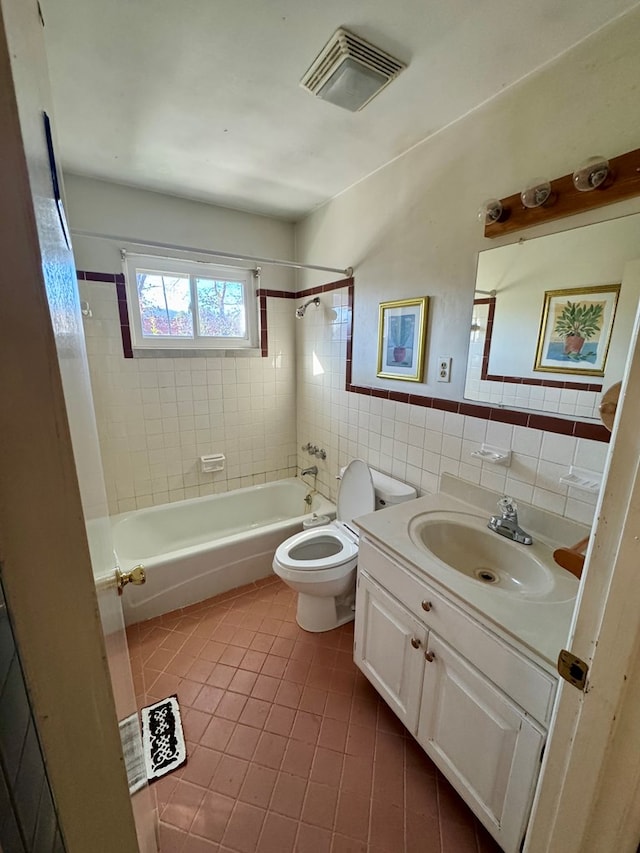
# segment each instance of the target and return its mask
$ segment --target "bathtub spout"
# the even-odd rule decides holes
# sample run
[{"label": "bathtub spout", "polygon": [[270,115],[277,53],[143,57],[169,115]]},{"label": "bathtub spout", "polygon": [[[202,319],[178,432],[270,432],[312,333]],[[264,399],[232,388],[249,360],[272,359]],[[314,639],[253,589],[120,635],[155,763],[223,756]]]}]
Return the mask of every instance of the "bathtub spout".
[{"label": "bathtub spout", "polygon": [[302,470],[301,472],[301,476],[304,476],[310,474],[317,476],[318,472],[318,470],[317,466],[312,466],[310,467]]}]

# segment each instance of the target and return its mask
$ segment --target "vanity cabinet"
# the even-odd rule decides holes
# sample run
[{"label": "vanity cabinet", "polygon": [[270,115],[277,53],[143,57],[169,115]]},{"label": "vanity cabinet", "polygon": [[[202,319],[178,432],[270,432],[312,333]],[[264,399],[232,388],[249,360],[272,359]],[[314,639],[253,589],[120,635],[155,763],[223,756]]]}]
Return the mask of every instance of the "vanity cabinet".
[{"label": "vanity cabinet", "polygon": [[422,682],[425,665],[424,651],[428,633],[426,628],[377,584],[365,575],[360,576],[358,588],[358,598],[355,634],[356,663],[408,729],[415,735],[421,702]]},{"label": "vanity cabinet", "polygon": [[556,683],[554,677],[469,614],[396,559],[390,557],[365,537],[360,537],[354,656],[355,662],[500,845],[508,853],[518,852],[525,832],[537,779]]},{"label": "vanity cabinet", "polygon": [[416,738],[433,761],[459,792],[478,817],[506,851],[517,850],[524,832],[540,764],[545,732],[525,715],[514,703],[440,638],[430,635],[427,651],[433,659],[425,668],[421,708]]}]

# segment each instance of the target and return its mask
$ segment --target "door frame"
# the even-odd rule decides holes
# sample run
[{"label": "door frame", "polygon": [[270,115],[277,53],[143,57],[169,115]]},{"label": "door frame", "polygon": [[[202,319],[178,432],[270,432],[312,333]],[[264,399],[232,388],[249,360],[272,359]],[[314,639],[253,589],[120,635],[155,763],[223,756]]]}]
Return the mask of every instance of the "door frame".
[{"label": "door frame", "polygon": [[640,687],[637,682],[640,677],[640,479],[640,308],[636,320],[602,487],[596,509],[593,534],[591,538],[567,648],[590,665],[585,693],[562,680],[524,851],[526,853],[635,853],[640,839],[640,806],[637,801],[640,781]]},{"label": "door frame", "polygon": [[[44,54],[36,1],[0,0],[0,122],[3,129],[3,156],[0,160],[0,250],[3,261],[0,294],[4,333],[0,337],[0,385],[4,393],[0,408],[0,564],[16,637],[68,853],[99,849],[105,852],[138,849],[93,579],[64,397],[45,292],[44,274],[58,275],[61,257],[48,258],[42,255],[33,200],[42,194],[30,184],[30,171],[44,184],[49,180],[47,159],[39,124],[41,85],[47,87]],[[636,329],[634,353],[627,375],[606,478],[597,509],[598,524],[590,546],[569,646],[591,665],[586,694],[564,684],[560,691],[525,850],[530,853],[581,853],[635,850],[640,822],[636,793],[640,784],[637,762],[623,760],[640,749],[640,726],[630,724],[637,716],[636,663],[640,646],[640,627],[636,605],[640,595],[639,548],[635,533],[640,522],[640,479],[638,470],[640,401],[626,390],[640,388],[640,363]],[[16,56],[29,57],[31,82],[14,95],[12,63]],[[29,127],[19,124],[19,99],[31,99],[33,119]],[[48,193],[43,209],[46,228],[60,227]]]},{"label": "door frame", "polygon": [[[73,256],[65,244],[52,191],[42,120],[42,109],[50,110],[45,54],[37,1],[0,0],[0,124],[3,136],[3,155],[0,159],[0,258],[0,309],[3,323],[0,338],[0,509],[0,564],[5,594],[67,853],[137,850],[138,845],[100,619],[57,350],[47,298],[47,280],[50,292],[63,294],[69,285],[76,286]],[[68,311],[63,299],[51,310]]]}]

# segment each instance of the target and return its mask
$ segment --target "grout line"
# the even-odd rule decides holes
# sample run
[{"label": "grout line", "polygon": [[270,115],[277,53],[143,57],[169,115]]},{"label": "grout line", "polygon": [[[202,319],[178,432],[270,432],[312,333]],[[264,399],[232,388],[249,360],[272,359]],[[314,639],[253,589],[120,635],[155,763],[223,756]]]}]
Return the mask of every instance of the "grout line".
[{"label": "grout line", "polygon": [[[277,678],[278,684],[289,683],[297,686],[295,707],[277,704],[274,698],[266,701],[252,695],[255,683],[247,694],[221,688],[219,700],[210,711],[201,711],[190,704],[185,714],[186,726],[191,710],[197,711],[210,726],[213,720],[225,720],[228,725],[229,736],[222,749],[215,749],[220,755],[238,758],[229,752],[230,744],[240,726],[247,726],[257,732],[258,740],[250,758],[239,758],[243,763],[242,777],[224,833],[239,810],[239,802],[262,810],[262,816],[255,846],[260,845],[269,815],[281,815],[272,808],[278,781],[289,776],[303,781],[304,785],[301,808],[297,818],[283,817],[296,822],[295,837],[299,841],[307,831],[304,827],[313,827],[333,844],[337,833],[339,809],[343,787],[348,749],[348,734],[352,726],[358,726],[364,730],[367,741],[371,738],[368,754],[373,771],[369,780],[366,838],[369,845],[374,842],[373,799],[376,764],[384,759],[383,746],[392,746],[403,751],[396,756],[401,762],[403,822],[402,850],[407,851],[408,732],[391,727],[393,716],[353,664],[346,670],[344,654],[350,648],[350,633],[343,631],[332,638],[315,635],[304,635],[295,627],[293,594],[282,595],[285,589],[275,586],[257,591],[251,588],[231,599],[218,597],[202,604],[197,618],[193,609],[187,617],[180,611],[152,620],[146,632],[132,627],[132,659],[140,660],[144,648],[152,655],[159,647],[174,654],[167,655],[162,671],[164,675],[178,656],[185,654],[197,661],[207,659],[181,651],[187,638],[203,639],[203,650],[208,642],[220,642],[228,649],[233,649],[237,663],[227,665],[236,672],[254,672],[241,668],[257,635],[263,633],[256,625],[258,617],[274,621],[267,626],[278,634],[265,634],[272,640],[269,652],[257,652],[265,655],[256,678],[256,683],[269,656],[281,659],[286,667]],[[230,720],[217,714],[221,699],[230,695],[243,696],[246,704],[252,698],[264,703],[264,708],[270,713],[275,708],[289,708],[293,714],[292,730],[297,720],[305,720],[304,713],[320,719],[320,728],[316,737],[303,741],[281,734],[285,748],[279,758],[277,768],[269,767],[274,774],[274,781],[265,806],[238,799],[252,767],[268,767],[254,758],[259,740],[266,731],[268,717],[244,723],[240,722],[242,712]],[[339,750],[331,746],[322,747],[340,758],[341,766],[338,781],[334,784],[320,777],[312,778],[321,753],[321,736],[325,721],[332,719],[325,715],[330,695],[341,696],[340,703],[348,702],[346,720],[338,705],[337,732],[344,726],[344,742]],[[318,792],[328,788],[335,796],[335,805],[329,827],[320,826],[303,819],[304,810],[310,801],[312,780],[319,786]],[[285,757],[303,743],[312,751],[309,769],[305,777],[284,770]],[[177,770],[175,786],[165,785],[163,815],[181,781],[202,793],[202,799],[190,822],[191,827],[211,787],[185,780]],[[221,627],[226,629],[228,640],[208,640],[196,633],[202,624],[211,625],[210,636]],[[202,837],[190,832],[183,833],[172,824],[164,822],[174,837],[182,839],[182,845],[187,845],[189,837]],[[164,649],[162,641],[181,633],[185,639],[178,649]],[[310,692],[305,700],[306,688],[324,693],[322,712],[315,711],[317,696]],[[325,686],[314,685],[314,662],[325,674]],[[201,746],[202,734],[188,740],[192,756]],[[288,667],[292,664],[291,671],[301,681],[287,681]],[[361,840],[348,835],[354,846],[362,846]],[[180,681],[188,680],[189,668],[184,676],[175,676]],[[212,664],[213,668],[219,664],[224,650]],[[197,682],[201,691],[209,682]],[[477,821],[473,826],[477,846]],[[434,790],[437,805],[438,788],[436,783]],[[351,672],[345,683],[342,674]],[[271,651],[277,643],[278,653]],[[179,668],[184,669],[184,660]]]}]

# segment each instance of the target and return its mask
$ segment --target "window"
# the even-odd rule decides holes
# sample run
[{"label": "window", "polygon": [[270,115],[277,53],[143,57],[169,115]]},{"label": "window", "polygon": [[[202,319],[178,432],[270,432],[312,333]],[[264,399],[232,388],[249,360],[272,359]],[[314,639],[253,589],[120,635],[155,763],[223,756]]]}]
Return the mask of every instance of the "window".
[{"label": "window", "polygon": [[126,259],[126,281],[133,347],[151,349],[236,349],[257,347],[257,315],[252,270],[150,256],[128,255]]}]

